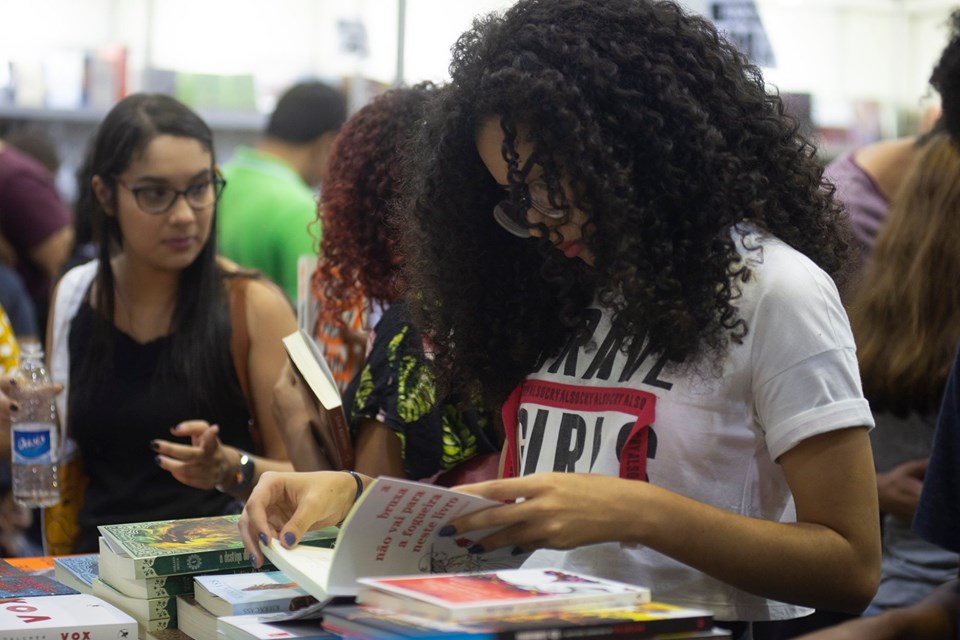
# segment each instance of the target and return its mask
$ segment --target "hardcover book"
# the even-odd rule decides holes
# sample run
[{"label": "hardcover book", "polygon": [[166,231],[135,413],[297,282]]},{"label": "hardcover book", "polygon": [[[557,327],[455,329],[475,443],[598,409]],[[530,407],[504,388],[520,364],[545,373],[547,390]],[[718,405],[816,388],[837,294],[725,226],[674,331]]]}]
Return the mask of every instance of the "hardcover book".
[{"label": "hardcover book", "polygon": [[[100,576],[132,579],[250,568],[249,554],[244,550],[238,528],[239,515],[218,516],[121,524],[103,525],[98,527],[104,542],[100,546]],[[331,544],[336,530],[332,528],[311,533],[307,538],[307,544]]]},{"label": "hardcover book", "polygon": [[0,598],[8,598],[76,594],[78,591],[44,575],[24,574],[18,575],[9,575],[0,577]]},{"label": "hardcover book", "polygon": [[54,578],[59,582],[83,593],[93,593],[93,580],[99,576],[99,554],[82,554],[69,556],[55,557],[54,562]]},{"label": "hardcover book", "polygon": [[260,614],[295,610],[313,604],[318,601],[280,571],[237,574],[220,574],[196,576],[194,594],[198,603],[216,616],[238,616],[248,614]]},{"label": "hardcover book", "polygon": [[492,638],[507,640],[561,640],[579,638],[598,640],[604,638],[631,639],[672,637],[676,634],[707,633],[712,629],[713,614],[705,610],[681,607],[658,602],[649,602],[626,608],[594,608],[569,612],[549,612],[505,617],[497,620],[462,622],[447,622],[360,605],[333,605],[325,608],[323,624],[326,629],[344,636],[382,639],[471,637],[477,640]]},{"label": "hardcover book", "polygon": [[358,579],[357,603],[447,621],[463,621],[489,619],[530,613],[574,611],[592,607],[630,607],[650,601],[650,590],[644,587],[617,582],[557,569],[520,569],[481,572]]},{"label": "hardcover book", "polygon": [[132,639],[137,635],[136,621],[128,615],[100,599],[89,594],[71,594],[36,597],[10,598],[0,601],[0,635],[6,640],[36,640],[40,638],[81,638],[85,640],[116,640],[125,638]]},{"label": "hardcover book", "polygon": [[334,469],[352,469],[354,465],[352,440],[338,387],[320,348],[308,332],[301,329],[283,338],[282,342],[294,370],[326,411],[330,422],[326,425],[313,425],[315,438],[320,442]]},{"label": "hardcover book", "polygon": [[334,597],[356,595],[358,576],[385,576],[422,573],[447,573],[516,568],[527,556],[523,554],[513,555],[511,549],[503,548],[484,554],[470,554],[468,549],[493,530],[482,530],[466,535],[440,537],[437,532],[455,517],[500,504],[494,501],[434,485],[379,476],[370,484],[348,514],[333,549],[299,545],[287,550],[274,538],[267,546],[260,544],[262,552],[274,565],[322,603]]}]

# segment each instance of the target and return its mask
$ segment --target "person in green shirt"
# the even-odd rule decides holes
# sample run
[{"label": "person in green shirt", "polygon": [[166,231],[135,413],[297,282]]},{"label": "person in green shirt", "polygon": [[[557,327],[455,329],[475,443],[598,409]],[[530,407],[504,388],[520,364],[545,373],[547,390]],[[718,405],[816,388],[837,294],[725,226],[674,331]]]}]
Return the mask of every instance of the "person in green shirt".
[{"label": "person in green shirt", "polygon": [[255,147],[240,147],[222,169],[227,184],[219,203],[218,242],[222,255],[245,267],[258,270],[282,287],[293,302],[297,300],[297,260],[302,255],[316,256],[321,229],[310,226],[316,219],[316,201],[314,193],[327,162],[331,142],[346,118],[346,100],[338,91],[322,83],[313,81],[297,84],[282,95],[270,118],[264,135]]}]

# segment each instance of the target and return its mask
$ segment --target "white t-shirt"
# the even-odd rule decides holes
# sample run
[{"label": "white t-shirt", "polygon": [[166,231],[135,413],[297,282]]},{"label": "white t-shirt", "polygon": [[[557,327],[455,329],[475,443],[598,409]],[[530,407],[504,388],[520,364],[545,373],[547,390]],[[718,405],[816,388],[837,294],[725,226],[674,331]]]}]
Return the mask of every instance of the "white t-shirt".
[{"label": "white t-shirt", "polygon": [[[642,479],[688,497],[741,515],[775,521],[796,521],[792,498],[777,458],[806,438],[833,430],[874,424],[862,393],[852,333],[832,279],[805,256],[775,238],[752,233],[739,243],[740,233],[734,232],[741,253],[750,265],[752,274],[736,304],[749,329],[742,344],[731,343],[719,377],[710,361],[690,366],[671,365],[640,349],[635,353],[621,351],[607,312],[596,306],[592,338],[548,361],[515,391],[504,412],[510,443],[518,448],[520,474],[555,471],[603,474]],[[650,587],[656,600],[712,610],[719,620],[761,620],[794,618],[811,611],[743,592],[644,546],[605,542],[565,552],[537,551],[526,566],[557,566]]]}]

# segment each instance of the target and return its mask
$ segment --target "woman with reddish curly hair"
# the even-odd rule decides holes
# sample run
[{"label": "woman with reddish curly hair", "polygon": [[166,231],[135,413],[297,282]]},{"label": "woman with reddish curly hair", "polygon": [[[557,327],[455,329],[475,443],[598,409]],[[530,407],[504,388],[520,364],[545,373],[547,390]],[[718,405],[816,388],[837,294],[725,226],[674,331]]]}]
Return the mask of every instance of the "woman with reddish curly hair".
[{"label": "woman with reddish curly hair", "polygon": [[[398,232],[391,225],[391,207],[401,193],[403,160],[402,153],[408,136],[422,118],[426,102],[435,91],[430,84],[388,91],[360,110],[344,125],[334,142],[320,203],[323,225],[322,257],[311,282],[321,306],[319,318],[322,330],[351,334],[357,327],[350,324],[364,307],[384,310],[373,331],[366,360],[344,393],[344,402],[354,439],[357,470],[372,476],[385,475],[429,480],[478,454],[497,451],[491,422],[485,413],[453,396],[438,401],[432,375],[426,364],[423,341],[417,329],[410,323],[405,305],[400,301],[402,256],[397,245]],[[309,462],[297,465],[297,469],[312,466]]]}]

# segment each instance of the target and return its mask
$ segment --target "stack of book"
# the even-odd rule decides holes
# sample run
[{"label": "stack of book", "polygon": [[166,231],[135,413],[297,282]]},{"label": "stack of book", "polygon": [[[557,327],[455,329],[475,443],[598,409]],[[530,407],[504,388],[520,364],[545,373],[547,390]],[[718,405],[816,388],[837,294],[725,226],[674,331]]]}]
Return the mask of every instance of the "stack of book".
[{"label": "stack of book", "polygon": [[730,637],[715,629],[710,611],[675,606],[651,601],[649,589],[557,569],[514,569],[460,574],[424,575],[360,579],[356,604],[327,607],[324,611],[323,628],[342,637],[359,640],[377,638],[470,638],[474,639],[577,638],[673,638]]},{"label": "stack of book", "polygon": [[133,637],[137,630],[136,622],[122,611],[94,596],[82,593],[46,575],[27,573],[10,562],[0,559],[0,637],[4,640],[34,640],[38,638],[75,637],[87,640],[97,640]]},{"label": "stack of book", "polygon": [[[194,590],[192,598],[189,594],[178,596],[176,605],[180,629],[196,640],[216,640],[218,632],[218,618],[233,617],[258,621],[267,614],[286,613],[304,609],[316,604],[317,600],[279,571],[268,571],[256,573],[246,573],[199,575],[194,578]],[[314,626],[319,630],[319,623],[314,622]]]},{"label": "stack of book", "polygon": [[[98,574],[92,581],[92,592],[133,616],[140,625],[140,636],[178,626],[178,596],[192,594],[196,575],[251,570],[249,555],[244,549],[239,534],[236,515],[221,516],[124,524],[103,525],[99,527],[101,533]],[[313,544],[331,544],[333,532],[325,530],[311,535],[308,543]]]}]

